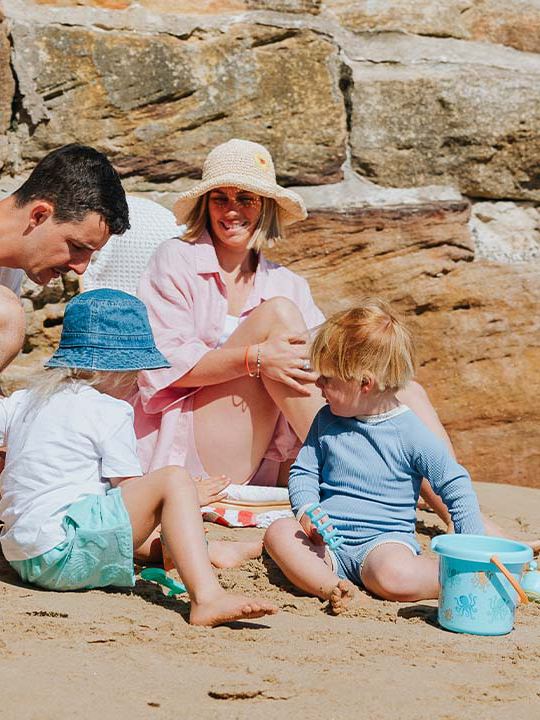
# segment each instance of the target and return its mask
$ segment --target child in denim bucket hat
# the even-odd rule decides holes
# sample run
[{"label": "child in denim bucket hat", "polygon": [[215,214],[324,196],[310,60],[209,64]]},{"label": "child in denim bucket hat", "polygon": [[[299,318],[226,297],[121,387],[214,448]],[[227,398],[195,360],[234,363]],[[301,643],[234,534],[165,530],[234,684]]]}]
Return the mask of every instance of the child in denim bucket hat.
[{"label": "child in denim bucket hat", "polygon": [[46,364],[46,370],[30,389],[19,391],[0,401],[0,441],[8,445],[5,468],[0,478],[0,517],[4,524],[0,538],[3,554],[24,581],[57,591],[134,585],[133,556],[160,523],[167,548],[191,598],[190,623],[211,626],[237,619],[253,618],[276,612],[270,603],[228,593],[218,583],[211,566],[201,518],[196,487],[186,471],[176,466],[164,467],[143,477],[137,456],[132,407],[123,399],[135,390],[138,370],[170,367],[166,359],[155,346],[144,304],[133,296],[114,290],[102,289],[79,295],[67,305],[59,348]]}]

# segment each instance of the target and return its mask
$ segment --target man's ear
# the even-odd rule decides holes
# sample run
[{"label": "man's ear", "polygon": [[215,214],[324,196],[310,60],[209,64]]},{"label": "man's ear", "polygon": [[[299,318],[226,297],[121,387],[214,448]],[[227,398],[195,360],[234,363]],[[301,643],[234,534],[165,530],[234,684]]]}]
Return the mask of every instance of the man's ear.
[{"label": "man's ear", "polygon": [[54,215],[54,208],[52,204],[45,200],[39,200],[31,203],[29,218],[29,224],[32,229],[40,225]]}]

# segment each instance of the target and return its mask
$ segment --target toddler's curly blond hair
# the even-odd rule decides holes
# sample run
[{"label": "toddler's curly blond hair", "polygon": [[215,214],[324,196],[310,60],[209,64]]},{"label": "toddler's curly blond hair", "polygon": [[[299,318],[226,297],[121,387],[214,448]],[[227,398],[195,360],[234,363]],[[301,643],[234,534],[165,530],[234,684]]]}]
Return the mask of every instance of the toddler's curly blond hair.
[{"label": "toddler's curly blond hair", "polygon": [[314,370],[325,377],[336,377],[346,381],[356,380],[361,381],[371,376],[381,391],[388,389],[398,390],[412,380],[415,372],[414,347],[411,333],[404,323],[391,309],[389,303],[377,298],[366,298],[353,308],[333,314],[319,329],[311,347],[311,363]]}]

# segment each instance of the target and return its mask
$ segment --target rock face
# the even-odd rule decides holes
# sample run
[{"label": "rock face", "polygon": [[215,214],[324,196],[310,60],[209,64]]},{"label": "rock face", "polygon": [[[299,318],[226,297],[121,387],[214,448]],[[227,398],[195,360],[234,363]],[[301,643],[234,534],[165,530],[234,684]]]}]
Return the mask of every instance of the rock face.
[{"label": "rock face", "polygon": [[399,32],[428,36],[486,41],[530,52],[540,52],[540,5],[534,0],[361,0],[354,2],[347,0],[323,0],[322,8],[335,16],[343,26],[355,33],[372,32]]},{"label": "rock face", "polygon": [[[467,58],[468,44],[456,41],[451,45],[428,41],[420,53],[410,40],[388,40],[373,44],[368,57],[382,58],[375,63],[353,62],[351,93],[351,142],[353,167],[361,174],[380,184],[395,186],[412,186],[430,183],[454,182],[463,193],[476,197],[491,197],[540,200],[540,58],[531,55],[527,74],[514,65],[515,52],[506,50],[493,51],[489,60],[476,50]],[[444,48],[457,57],[443,57]],[[392,64],[391,57],[402,60]]]},{"label": "rock face", "polygon": [[266,143],[274,154],[283,181],[303,184],[331,182],[340,179],[345,158],[346,114],[337,81],[337,52],[331,43],[312,32],[239,24],[222,31],[200,32],[188,39],[132,33],[106,33],[77,28],[53,27],[31,27],[17,23],[12,28],[16,65],[26,110],[36,126],[31,139],[21,148],[22,160],[30,164],[51,147],[75,140],[101,147],[112,159],[122,176],[134,182],[173,183],[178,178],[197,177],[209,148],[235,135]]},{"label": "rock face", "polygon": [[6,133],[10,127],[11,121],[12,104],[13,100],[15,86],[10,67],[10,47],[9,40],[6,33],[6,27],[0,12],[0,86],[2,89],[0,96],[0,169],[2,169],[7,156],[7,142]]},{"label": "rock face", "polygon": [[[477,479],[537,485],[540,421],[536,398],[539,389],[540,228],[540,7],[537,0],[236,0],[3,0],[0,18],[0,191],[12,191],[32,166],[50,149],[71,141],[90,143],[109,154],[131,192],[146,193],[170,206],[176,193],[194,182],[209,148],[233,136],[265,143],[274,155],[280,182],[298,187],[311,211],[310,219],[292,230],[290,239],[272,250],[273,256],[307,277],[324,312],[329,313],[366,294],[385,296],[407,315],[418,337],[419,373],[454,441],[460,458]],[[60,334],[64,303],[77,291],[77,280],[67,277],[44,290],[27,283],[22,300],[29,314],[25,352],[1,379],[10,390],[43,361]]]},{"label": "rock face", "polygon": [[418,347],[418,379],[426,388],[454,442],[458,456],[476,480],[536,485],[535,475],[540,459],[540,414],[533,399],[540,391],[540,273],[538,264],[506,265],[473,260],[474,246],[467,223],[470,211],[466,202],[442,202],[413,207],[365,208],[355,212],[315,211],[304,224],[292,229],[286,246],[273,249],[272,256],[307,277],[325,314],[348,306],[367,294],[386,298],[406,316],[413,329]]}]

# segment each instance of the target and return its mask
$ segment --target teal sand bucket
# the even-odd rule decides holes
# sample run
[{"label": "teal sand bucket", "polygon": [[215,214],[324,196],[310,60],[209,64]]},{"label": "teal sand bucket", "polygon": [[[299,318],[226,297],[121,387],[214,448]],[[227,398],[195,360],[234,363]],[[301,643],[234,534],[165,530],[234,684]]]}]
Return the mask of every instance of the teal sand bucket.
[{"label": "teal sand bucket", "polygon": [[515,609],[518,603],[517,593],[507,579],[489,559],[496,555],[518,582],[533,556],[532,550],[525,544],[497,537],[457,534],[436,536],[431,543],[432,550],[439,555],[439,571],[440,591],[438,611],[438,621],[441,626],[451,631],[481,635],[503,635],[509,633],[514,625]]}]

